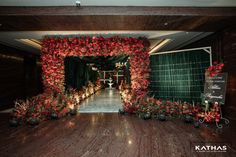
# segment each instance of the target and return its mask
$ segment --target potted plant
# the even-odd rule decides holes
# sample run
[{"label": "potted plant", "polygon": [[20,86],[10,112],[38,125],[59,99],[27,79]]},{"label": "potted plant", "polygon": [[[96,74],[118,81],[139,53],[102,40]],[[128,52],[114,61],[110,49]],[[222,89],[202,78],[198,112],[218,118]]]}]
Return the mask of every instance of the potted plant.
[{"label": "potted plant", "polygon": [[15,118],[13,118],[9,120],[9,125],[12,127],[17,127],[18,125],[18,120]]},{"label": "potted plant", "polygon": [[144,112],[143,118],[144,120],[151,119],[151,113],[150,112],[146,112],[145,114]]},{"label": "potted plant", "polygon": [[190,114],[186,114],[184,117],[184,122],[187,123],[192,123],[193,121],[193,119],[191,115]]},{"label": "potted plant", "polygon": [[40,116],[40,112],[39,110],[40,106],[37,106],[35,102],[32,101],[32,107],[31,105],[27,113],[27,118],[28,116],[27,121],[27,123],[33,126],[36,125],[40,124],[39,123]]},{"label": "potted plant", "polygon": [[159,111],[158,119],[161,121],[166,121],[166,105],[164,101],[160,106]]},{"label": "potted plant", "polygon": [[199,128],[200,126],[200,122],[197,120],[195,120],[193,124],[194,126],[194,128]]},{"label": "potted plant", "polygon": [[139,118],[143,119],[144,118],[144,114],[146,113],[139,111],[136,113]]},{"label": "potted plant", "polygon": [[77,109],[75,108],[72,109],[71,108],[69,112],[71,116],[73,116],[77,114]]},{"label": "potted plant", "polygon": [[39,123],[39,119],[36,117],[30,117],[28,120],[28,124],[32,126],[38,125]]},{"label": "potted plant", "polygon": [[120,115],[124,115],[125,114],[125,110],[122,108],[123,109],[119,109],[118,112]]},{"label": "potted plant", "polygon": [[165,113],[161,113],[158,115],[158,119],[161,121],[165,121],[166,120],[166,116]]},{"label": "potted plant", "polygon": [[51,115],[51,119],[53,120],[57,120],[58,118],[58,114],[56,112],[52,112]]},{"label": "potted plant", "polygon": [[183,118],[185,123],[192,123],[193,121],[193,114],[191,109],[191,105],[189,103],[185,102],[183,104],[183,109],[182,114],[183,112]]}]

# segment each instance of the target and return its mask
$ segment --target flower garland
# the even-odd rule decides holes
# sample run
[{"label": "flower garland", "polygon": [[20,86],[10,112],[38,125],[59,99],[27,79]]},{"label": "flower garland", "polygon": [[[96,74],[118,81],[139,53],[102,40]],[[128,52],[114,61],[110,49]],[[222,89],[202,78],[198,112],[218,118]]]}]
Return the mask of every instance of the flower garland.
[{"label": "flower garland", "polygon": [[64,91],[64,82],[65,78],[64,69],[64,58],[70,56],[112,56],[117,55],[126,54],[130,56],[130,64],[131,82],[132,94],[139,99],[143,98],[146,95],[149,83],[149,64],[150,64],[148,51],[149,47],[149,41],[145,38],[116,37],[118,36],[109,38],[99,37],[90,37],[86,37],[64,38],[45,38],[42,43],[42,56],[41,54],[42,62],[42,68],[43,82],[45,90],[53,90],[59,92],[59,93]]}]

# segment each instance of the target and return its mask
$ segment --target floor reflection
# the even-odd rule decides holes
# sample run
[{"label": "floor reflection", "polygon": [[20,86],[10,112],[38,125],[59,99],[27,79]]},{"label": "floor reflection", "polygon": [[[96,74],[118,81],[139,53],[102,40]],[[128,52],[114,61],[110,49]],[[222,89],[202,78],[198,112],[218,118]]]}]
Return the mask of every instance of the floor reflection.
[{"label": "floor reflection", "polygon": [[118,112],[119,108],[123,107],[122,106],[122,103],[120,97],[119,91],[115,89],[105,89],[103,90],[98,92],[94,95],[90,97],[83,102],[82,103],[79,112],[82,113],[88,113],[105,112]]}]

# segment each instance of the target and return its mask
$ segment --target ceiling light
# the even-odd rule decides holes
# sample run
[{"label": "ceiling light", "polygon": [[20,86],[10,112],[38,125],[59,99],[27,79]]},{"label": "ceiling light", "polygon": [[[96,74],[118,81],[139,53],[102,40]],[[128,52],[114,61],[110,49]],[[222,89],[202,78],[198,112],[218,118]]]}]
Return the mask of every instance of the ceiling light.
[{"label": "ceiling light", "polygon": [[17,57],[8,55],[0,54],[0,57],[3,58],[15,60],[20,61],[24,61],[24,58],[20,57]]},{"label": "ceiling light", "polygon": [[166,26],[169,24],[166,22],[163,24]]},{"label": "ceiling light", "polygon": [[76,7],[80,7],[81,3],[81,2],[77,0],[75,3],[76,3]]},{"label": "ceiling light", "polygon": [[32,41],[40,45],[43,43],[39,40],[33,39],[29,39]]},{"label": "ceiling light", "polygon": [[41,49],[41,42],[37,40],[33,39],[15,39],[18,41],[29,46],[39,49]]},{"label": "ceiling light", "polygon": [[152,49],[151,50],[150,52],[149,50],[149,54],[153,53],[160,49],[171,41],[171,39],[165,39],[163,40]]}]

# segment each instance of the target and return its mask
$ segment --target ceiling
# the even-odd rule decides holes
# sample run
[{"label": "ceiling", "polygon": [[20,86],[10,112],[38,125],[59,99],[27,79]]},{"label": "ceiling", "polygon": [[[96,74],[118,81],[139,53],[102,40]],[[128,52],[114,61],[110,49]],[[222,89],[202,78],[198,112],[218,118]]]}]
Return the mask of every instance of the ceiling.
[{"label": "ceiling", "polygon": [[10,31],[12,32],[0,32],[0,43],[12,47],[28,52],[36,54],[40,54],[40,49],[38,49],[30,45],[20,41],[19,39],[33,39],[40,40],[45,36],[83,36],[87,35],[92,36],[102,36],[107,37],[116,36],[137,37],[144,36],[142,37],[147,37],[150,41],[151,44],[150,49],[151,49],[161,40],[165,39],[169,39],[171,40],[166,46],[162,47],[161,51],[163,51],[177,49],[198,40],[206,36],[211,34],[213,32],[196,32],[174,31],[23,31],[19,32],[19,31],[14,32]]},{"label": "ceiling", "polygon": [[[114,1],[108,0],[80,0],[82,6],[190,6],[194,7],[198,6],[203,7],[213,7],[220,6],[229,7],[236,6],[236,1],[234,0],[118,0]],[[75,0],[1,0],[0,2],[0,6],[71,6],[75,5]]]},{"label": "ceiling", "polygon": [[145,36],[151,41],[151,49],[161,41],[165,39],[170,39],[170,42],[157,51],[164,51],[178,49],[184,46],[200,39],[215,32],[220,31],[229,27],[236,26],[236,0],[145,0],[123,0],[117,1],[103,0],[99,1],[91,0],[81,0],[81,7],[75,7],[75,0],[40,0],[35,1],[29,0],[0,0],[0,43],[17,48],[29,53],[40,54],[40,50],[18,39],[35,39],[40,41],[45,35],[64,35],[68,36],[72,35],[81,36],[79,35],[102,36],[108,37],[111,36],[125,36],[134,37]]}]

